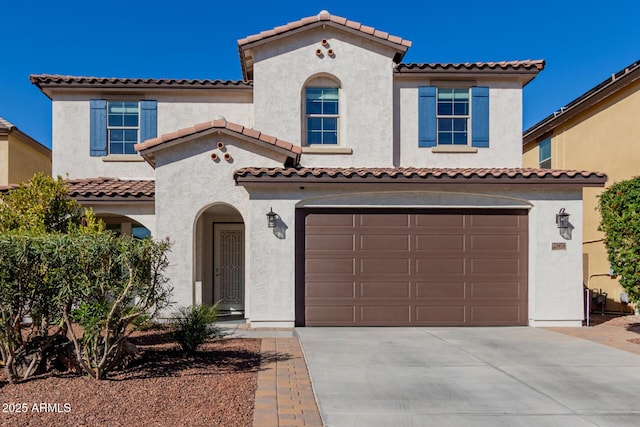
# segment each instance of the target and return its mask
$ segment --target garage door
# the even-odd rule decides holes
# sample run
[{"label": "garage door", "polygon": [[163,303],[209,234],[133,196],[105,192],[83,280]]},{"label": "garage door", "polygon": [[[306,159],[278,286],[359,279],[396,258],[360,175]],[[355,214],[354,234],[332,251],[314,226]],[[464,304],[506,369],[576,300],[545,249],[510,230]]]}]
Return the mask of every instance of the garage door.
[{"label": "garage door", "polygon": [[298,217],[304,225],[303,250],[298,250],[304,272],[303,282],[297,288],[304,293],[304,309],[298,311],[307,326],[403,326],[460,325],[527,325],[527,221],[526,211],[370,211],[366,212],[334,211],[302,212]]}]

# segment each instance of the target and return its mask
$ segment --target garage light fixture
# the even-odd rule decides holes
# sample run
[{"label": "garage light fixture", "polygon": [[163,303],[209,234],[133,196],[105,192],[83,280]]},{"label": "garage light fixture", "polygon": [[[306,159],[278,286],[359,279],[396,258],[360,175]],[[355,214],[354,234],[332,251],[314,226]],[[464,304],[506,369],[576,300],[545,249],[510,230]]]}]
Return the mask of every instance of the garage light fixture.
[{"label": "garage light fixture", "polygon": [[565,208],[561,208],[559,212],[559,213],[556,214],[556,222],[558,229],[563,230],[568,229],[569,227],[569,216],[571,215],[565,212]]},{"label": "garage light fixture", "polygon": [[270,208],[270,212],[266,214],[268,221],[267,225],[269,229],[270,228],[276,228],[277,224],[277,220],[278,216],[275,212],[273,212],[272,208]]}]

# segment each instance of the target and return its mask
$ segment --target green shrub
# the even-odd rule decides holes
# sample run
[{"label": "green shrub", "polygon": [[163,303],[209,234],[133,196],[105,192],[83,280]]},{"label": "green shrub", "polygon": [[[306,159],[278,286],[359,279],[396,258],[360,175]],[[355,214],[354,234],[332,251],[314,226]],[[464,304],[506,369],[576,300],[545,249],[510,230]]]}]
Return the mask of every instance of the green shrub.
[{"label": "green shrub", "polygon": [[181,308],[175,313],[171,321],[172,329],[172,337],[186,353],[192,354],[196,352],[198,347],[204,343],[206,339],[218,336],[220,336],[220,330],[213,324],[216,320],[218,313],[218,305],[210,306],[198,305]]},{"label": "green shrub", "polygon": [[640,304],[640,177],[633,178],[613,184],[600,195],[598,208],[601,215],[601,223],[599,229],[605,233],[605,243],[611,268],[615,275],[619,276],[620,285],[624,288],[633,303]]}]

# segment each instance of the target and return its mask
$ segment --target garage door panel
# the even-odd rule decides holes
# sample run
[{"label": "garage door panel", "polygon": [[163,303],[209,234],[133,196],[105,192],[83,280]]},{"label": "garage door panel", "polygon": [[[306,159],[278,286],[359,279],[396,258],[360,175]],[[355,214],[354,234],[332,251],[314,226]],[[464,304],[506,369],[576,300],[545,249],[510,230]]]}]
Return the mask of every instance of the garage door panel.
[{"label": "garage door panel", "polygon": [[320,281],[316,282],[310,282],[307,284],[306,291],[307,297],[312,298],[347,298],[351,299],[355,298],[355,291],[356,287],[354,282],[350,282],[346,281],[342,282],[327,282]]},{"label": "garage door panel", "polygon": [[479,227],[494,227],[499,229],[503,229],[506,227],[515,228],[519,228],[520,222],[520,217],[516,215],[495,215],[488,214],[484,215],[470,215],[470,218],[468,222],[470,228]]},{"label": "garage door panel", "polygon": [[415,273],[418,275],[435,275],[439,276],[446,275],[465,275],[465,259],[438,258],[432,259],[419,258],[415,260],[416,264],[416,268]]},{"label": "garage door panel", "polygon": [[313,229],[314,226],[335,228],[344,227],[353,228],[355,224],[355,215],[351,214],[337,214],[327,215],[315,214],[311,214],[305,217],[305,223],[308,229]]},{"label": "garage door panel", "polygon": [[365,228],[369,227],[378,228],[385,228],[396,227],[407,228],[410,224],[410,219],[409,215],[376,214],[370,214],[366,215],[358,215],[360,228]]},{"label": "garage door panel", "polygon": [[304,312],[306,325],[375,325],[379,326],[422,325],[525,325],[527,321],[527,219],[524,213],[504,215],[492,213],[449,213],[377,214],[356,213],[333,218],[335,214],[312,213],[314,226],[304,226]]},{"label": "garage door panel", "polygon": [[402,251],[403,253],[409,250],[410,244],[410,237],[407,235],[377,234],[375,235],[361,235],[359,241],[359,249],[362,251],[381,251],[379,250],[384,247],[384,251]]},{"label": "garage door panel", "polygon": [[458,214],[459,215],[443,214],[415,214],[415,223],[417,227],[435,227],[439,228],[446,227],[452,227],[459,228],[464,226],[465,219],[464,215]]},{"label": "garage door panel", "polygon": [[415,320],[417,324],[422,324],[457,325],[465,324],[465,306],[461,304],[456,305],[420,305],[415,307]]},{"label": "garage door panel", "polygon": [[329,305],[307,306],[305,309],[305,313],[308,325],[353,325],[356,321],[355,307],[351,305],[334,305]]},{"label": "garage door panel", "polygon": [[496,258],[474,258],[470,260],[470,274],[475,275],[485,275],[489,274],[500,275],[510,274],[516,276],[520,274],[520,260],[516,258],[504,258],[500,259]]},{"label": "garage door panel", "polygon": [[503,299],[511,299],[512,301],[516,301],[521,297],[519,287],[517,282],[505,282],[491,281],[489,282],[474,282],[470,283],[469,290],[470,290],[469,295],[472,298],[483,298],[492,300]]},{"label": "garage door panel", "polygon": [[457,232],[454,234],[441,234],[443,233],[426,235],[420,234],[414,236],[415,244],[415,249],[418,251],[435,251],[440,253],[450,251],[464,251],[465,247],[465,236]]},{"label": "garage door panel", "polygon": [[402,299],[407,300],[411,294],[410,290],[412,285],[408,282],[388,281],[382,281],[378,282],[361,282],[359,285],[359,296],[363,299]]},{"label": "garage door panel", "polygon": [[519,251],[521,247],[521,240],[519,235],[502,235],[491,234],[487,235],[469,235],[470,247],[468,248],[472,251]]},{"label": "garage door panel", "polygon": [[405,325],[409,323],[411,319],[411,310],[409,306],[403,305],[399,306],[389,305],[367,305],[365,306],[361,306],[359,311],[360,315],[360,323],[368,325],[387,325],[391,326],[400,325]]},{"label": "garage door panel", "polygon": [[517,305],[507,305],[503,306],[499,305],[488,305],[484,306],[472,306],[470,312],[470,321],[474,323],[483,324],[502,324],[506,325],[513,324],[519,321],[520,315],[520,307]]},{"label": "garage door panel", "polygon": [[359,263],[360,267],[359,273],[366,275],[410,275],[410,264],[409,260],[403,258],[393,259],[378,259],[374,258],[372,259],[361,259]]},{"label": "garage door panel", "polygon": [[353,233],[348,234],[333,234],[311,235],[307,235],[307,248],[311,248],[315,251],[328,251],[335,252],[336,250],[347,251],[354,251],[354,242]]},{"label": "garage door panel", "polygon": [[459,281],[448,282],[444,281],[439,281],[437,282],[419,282],[415,283],[415,295],[416,299],[433,299],[446,298],[461,299],[465,297],[465,281]]}]

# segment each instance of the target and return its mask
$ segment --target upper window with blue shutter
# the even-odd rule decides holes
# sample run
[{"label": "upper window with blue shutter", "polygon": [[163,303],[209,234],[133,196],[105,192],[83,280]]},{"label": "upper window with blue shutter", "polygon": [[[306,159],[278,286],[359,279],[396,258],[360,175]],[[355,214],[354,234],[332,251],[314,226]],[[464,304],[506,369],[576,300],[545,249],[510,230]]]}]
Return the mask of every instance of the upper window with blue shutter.
[{"label": "upper window with blue shutter", "polygon": [[470,88],[425,86],[419,88],[419,147],[454,146],[489,147],[489,87],[474,87]]},{"label": "upper window with blue shutter", "polygon": [[91,100],[91,131],[90,156],[125,155],[137,154],[133,146],[137,143],[155,137],[157,133],[157,102],[145,100],[140,102],[134,101],[110,100]]}]

